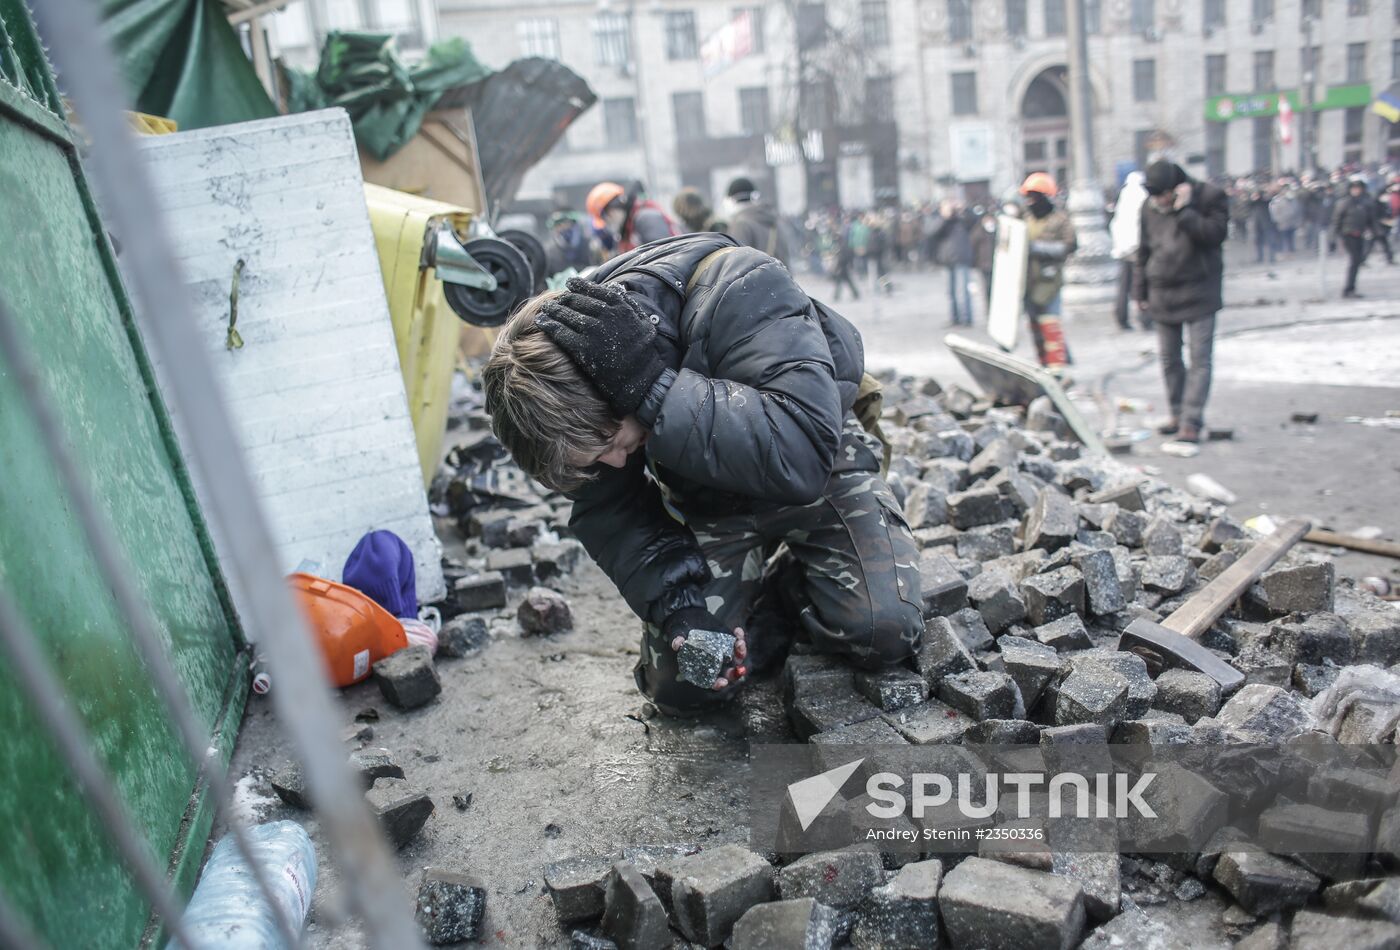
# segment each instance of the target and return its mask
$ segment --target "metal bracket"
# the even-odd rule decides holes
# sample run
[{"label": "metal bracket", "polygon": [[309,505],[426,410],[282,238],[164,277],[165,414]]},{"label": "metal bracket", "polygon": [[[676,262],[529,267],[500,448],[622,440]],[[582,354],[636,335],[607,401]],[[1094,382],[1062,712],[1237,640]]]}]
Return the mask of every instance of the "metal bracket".
[{"label": "metal bracket", "polygon": [[433,267],[439,280],[490,292],[497,290],[496,277],[474,259],[465,249],[450,226],[444,223],[434,233],[429,241],[425,243],[423,265]]}]

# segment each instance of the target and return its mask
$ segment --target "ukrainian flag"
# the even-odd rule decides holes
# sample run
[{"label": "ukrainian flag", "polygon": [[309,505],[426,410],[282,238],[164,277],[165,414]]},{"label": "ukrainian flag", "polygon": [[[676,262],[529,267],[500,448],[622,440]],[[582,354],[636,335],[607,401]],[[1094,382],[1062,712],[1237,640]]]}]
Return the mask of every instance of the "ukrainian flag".
[{"label": "ukrainian flag", "polygon": [[1395,83],[1377,97],[1372,104],[1372,111],[1381,116],[1391,123],[1400,123],[1400,83]]}]

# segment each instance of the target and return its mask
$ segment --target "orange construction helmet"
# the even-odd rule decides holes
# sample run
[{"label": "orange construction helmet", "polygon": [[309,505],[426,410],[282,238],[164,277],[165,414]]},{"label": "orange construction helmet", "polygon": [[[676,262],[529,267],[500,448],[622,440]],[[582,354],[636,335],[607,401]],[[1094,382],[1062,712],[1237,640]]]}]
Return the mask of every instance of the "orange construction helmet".
[{"label": "orange construction helmet", "polygon": [[620,184],[606,180],[596,185],[590,190],[585,203],[587,212],[592,216],[595,226],[601,228],[605,225],[603,218],[603,212],[611,202],[624,196],[625,190]]},{"label": "orange construction helmet", "polygon": [[1053,177],[1045,172],[1034,172],[1027,177],[1020,187],[1019,194],[1026,195],[1033,193],[1038,193],[1054,198],[1058,193],[1058,186]]},{"label": "orange construction helmet", "polygon": [[371,598],[357,589],[306,573],[292,573],[288,578],[320,649],[328,677],[336,687],[344,687],[368,678],[372,664],[409,645],[402,623]]}]

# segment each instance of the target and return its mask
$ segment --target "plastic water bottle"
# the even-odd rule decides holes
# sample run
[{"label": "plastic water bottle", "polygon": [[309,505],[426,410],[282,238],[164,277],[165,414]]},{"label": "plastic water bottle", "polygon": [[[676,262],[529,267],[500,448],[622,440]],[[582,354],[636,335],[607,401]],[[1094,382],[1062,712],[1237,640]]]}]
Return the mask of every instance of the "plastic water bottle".
[{"label": "plastic water bottle", "polygon": [[[269,905],[231,835],[226,835],[215,847],[181,921],[194,947],[187,948],[172,939],[166,950],[289,950],[280,934],[273,907]],[[247,827],[253,856],[263,869],[274,898],[299,932],[306,918],[316,881],[316,855],[308,835],[300,825],[288,820]]]}]

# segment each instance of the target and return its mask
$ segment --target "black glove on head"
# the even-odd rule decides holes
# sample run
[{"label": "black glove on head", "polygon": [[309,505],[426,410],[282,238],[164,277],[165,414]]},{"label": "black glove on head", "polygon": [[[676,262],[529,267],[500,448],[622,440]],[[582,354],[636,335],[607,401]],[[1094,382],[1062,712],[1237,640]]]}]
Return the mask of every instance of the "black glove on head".
[{"label": "black glove on head", "polygon": [[535,322],[553,341],[565,351],[603,396],[619,418],[634,414],[666,366],[655,343],[656,327],[621,287],[596,283],[575,276],[566,283],[568,292],[544,304]]}]

